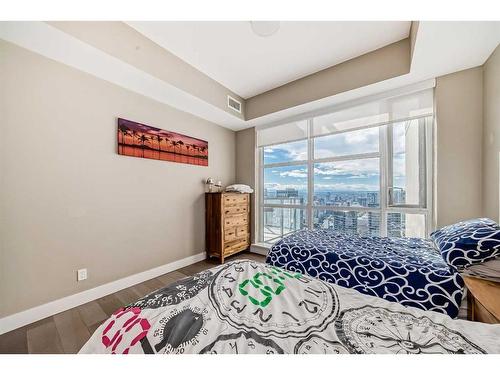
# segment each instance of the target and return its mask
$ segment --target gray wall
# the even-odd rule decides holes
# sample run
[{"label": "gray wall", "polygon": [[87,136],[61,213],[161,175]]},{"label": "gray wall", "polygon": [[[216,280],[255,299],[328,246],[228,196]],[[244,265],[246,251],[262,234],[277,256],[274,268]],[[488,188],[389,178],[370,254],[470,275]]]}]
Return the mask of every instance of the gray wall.
[{"label": "gray wall", "polygon": [[[204,251],[204,179],[209,176],[222,180],[224,184],[235,183],[235,132],[164,105],[0,40],[0,250],[0,317],[14,313],[124,277],[199,253]],[[119,116],[207,140],[209,144],[209,167],[204,167],[121,156],[116,153],[116,120]],[[88,267],[89,280],[76,283],[76,269]]]},{"label": "gray wall", "polygon": [[[255,150],[255,127],[236,132],[236,179],[238,183],[249,185],[256,191],[255,178],[256,159]],[[256,208],[255,199],[256,193],[252,194],[251,211],[253,213],[251,216],[251,239],[252,243],[256,242],[255,233],[255,218]]]},{"label": "gray wall", "polygon": [[483,208],[484,216],[490,217],[498,222],[500,218],[499,211],[499,180],[500,130],[500,47],[497,48],[484,65],[484,101],[483,105],[484,113],[483,146]]},{"label": "gray wall", "polygon": [[458,221],[482,216],[482,162],[483,90],[483,67],[477,67],[437,78],[435,95],[436,105],[436,112],[435,169],[435,210],[437,227],[450,224]]},{"label": "gray wall", "polygon": [[[73,36],[141,70],[205,101],[239,118],[244,119],[244,100],[236,94],[165,49],[161,47],[125,23],[117,21],[53,21],[48,23],[64,32]],[[227,106],[227,94],[242,102],[242,113],[235,112]]]},{"label": "gray wall", "polygon": [[268,91],[247,99],[245,103],[245,118],[249,120],[292,107],[378,82],[406,74],[410,71],[410,39],[406,38],[400,41],[309,75]]}]

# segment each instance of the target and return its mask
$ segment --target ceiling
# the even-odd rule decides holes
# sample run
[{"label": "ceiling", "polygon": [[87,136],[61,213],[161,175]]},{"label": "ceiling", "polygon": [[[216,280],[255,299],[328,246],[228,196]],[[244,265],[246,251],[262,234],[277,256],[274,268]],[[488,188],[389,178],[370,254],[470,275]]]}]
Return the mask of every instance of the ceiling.
[{"label": "ceiling", "polygon": [[376,95],[410,85],[416,84],[448,74],[483,65],[491,54],[500,43],[500,21],[484,21],[480,22],[468,21],[453,22],[441,21],[420,21],[412,60],[411,71],[407,74],[359,88],[269,114],[246,122],[246,126],[267,126],[306,117],[319,111],[327,112],[338,105],[373,95]]},{"label": "ceiling", "polygon": [[252,30],[250,23],[245,21],[231,22],[148,22],[140,21],[127,23],[147,37],[245,99],[331,66],[361,55],[408,37],[411,23],[406,21],[365,21],[361,22],[349,21],[321,22],[282,22],[279,31],[270,37],[257,36]]},{"label": "ceiling", "polygon": [[[319,112],[326,112],[352,101],[415,84],[447,74],[482,65],[500,43],[500,22],[449,22],[421,21],[419,24],[410,72],[406,74],[303,104],[294,106],[247,121],[239,118],[189,93],[134,66],[112,56],[44,22],[38,21],[29,22],[0,22],[0,38],[47,57],[160,102],[233,130],[239,130],[255,126],[267,126],[310,116]],[[244,74],[238,71],[240,80],[247,79]]]}]

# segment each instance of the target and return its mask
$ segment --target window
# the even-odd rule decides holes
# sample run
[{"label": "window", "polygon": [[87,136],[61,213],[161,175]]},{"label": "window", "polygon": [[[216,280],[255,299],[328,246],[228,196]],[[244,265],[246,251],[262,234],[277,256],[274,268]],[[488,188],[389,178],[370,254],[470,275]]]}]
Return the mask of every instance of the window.
[{"label": "window", "polygon": [[432,89],[426,92],[385,99],[381,102],[365,104],[291,124],[258,131],[260,173],[258,191],[259,200],[258,237],[260,242],[273,243],[286,235],[304,228],[329,229],[345,233],[372,236],[407,237],[425,237],[429,234],[431,215],[431,156],[433,114],[432,107]]}]

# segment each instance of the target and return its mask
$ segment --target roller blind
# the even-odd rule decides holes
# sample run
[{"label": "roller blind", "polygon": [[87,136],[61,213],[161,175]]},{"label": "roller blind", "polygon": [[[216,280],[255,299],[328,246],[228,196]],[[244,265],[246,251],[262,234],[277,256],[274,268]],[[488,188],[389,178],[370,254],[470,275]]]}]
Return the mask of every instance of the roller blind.
[{"label": "roller blind", "polygon": [[[433,114],[433,88],[436,83],[432,80],[407,87],[336,106],[327,114],[311,117],[312,123],[312,136],[319,136],[358,129],[384,125],[389,122],[397,122]],[[308,126],[308,119],[265,128],[257,129],[257,146],[264,146],[295,141],[307,138]]]},{"label": "roller blind", "polygon": [[258,146],[266,146],[270,145],[295,141],[302,139],[307,139],[308,120],[292,122],[285,124],[268,128],[261,129],[257,131],[257,142]]},{"label": "roller blind", "polygon": [[361,104],[356,106],[349,107],[326,115],[315,117],[313,120],[313,136],[318,136],[340,132],[383,125],[389,122],[395,122],[404,121],[409,119],[433,114],[433,89],[427,89],[422,91],[400,96],[386,98]]}]

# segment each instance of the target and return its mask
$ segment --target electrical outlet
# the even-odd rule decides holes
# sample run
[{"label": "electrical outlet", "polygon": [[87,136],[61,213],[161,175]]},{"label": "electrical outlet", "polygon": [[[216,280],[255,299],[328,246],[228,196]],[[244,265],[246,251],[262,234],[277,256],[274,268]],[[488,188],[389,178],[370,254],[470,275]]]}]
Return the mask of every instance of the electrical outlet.
[{"label": "electrical outlet", "polygon": [[82,281],[87,279],[87,269],[79,269],[77,272],[77,281]]}]

